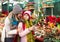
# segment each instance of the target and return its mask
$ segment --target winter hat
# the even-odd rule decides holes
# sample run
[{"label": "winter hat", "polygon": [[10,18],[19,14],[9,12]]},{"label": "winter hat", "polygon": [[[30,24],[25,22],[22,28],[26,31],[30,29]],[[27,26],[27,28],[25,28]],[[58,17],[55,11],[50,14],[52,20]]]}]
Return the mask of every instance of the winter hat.
[{"label": "winter hat", "polygon": [[30,20],[31,16],[31,11],[25,11],[22,15],[22,17],[27,14],[29,17]]},{"label": "winter hat", "polygon": [[30,19],[34,19],[31,14],[31,11],[25,11],[24,13],[23,11],[22,18],[26,13],[28,15]]},{"label": "winter hat", "polygon": [[14,5],[13,9],[12,13],[13,11],[13,14],[19,14],[22,10],[22,8],[17,4],[15,5]]},{"label": "winter hat", "polygon": [[29,14],[31,17],[31,11],[25,11],[24,14]]}]

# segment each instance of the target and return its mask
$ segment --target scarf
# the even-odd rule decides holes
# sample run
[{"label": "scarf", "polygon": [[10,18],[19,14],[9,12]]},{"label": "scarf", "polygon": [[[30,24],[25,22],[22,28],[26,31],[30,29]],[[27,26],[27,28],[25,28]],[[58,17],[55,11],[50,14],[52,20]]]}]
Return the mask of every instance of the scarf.
[{"label": "scarf", "polygon": [[[28,35],[27,33],[27,42],[36,42],[34,41],[34,37],[31,31]],[[31,27],[33,25],[32,22],[33,21],[25,21],[25,29]]]}]

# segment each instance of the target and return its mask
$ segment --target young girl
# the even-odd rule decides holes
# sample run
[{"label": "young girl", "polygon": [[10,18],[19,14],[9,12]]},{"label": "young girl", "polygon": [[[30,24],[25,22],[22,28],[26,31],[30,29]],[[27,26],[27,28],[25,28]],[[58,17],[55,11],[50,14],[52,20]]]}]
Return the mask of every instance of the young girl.
[{"label": "young girl", "polygon": [[35,42],[34,39],[32,32],[33,29],[34,31],[35,26],[32,26],[31,22],[30,24],[30,19],[31,15],[29,14],[30,13],[25,11],[23,15],[23,19],[24,21],[19,23],[18,27],[20,30],[19,31],[19,35],[21,38],[21,42]]}]

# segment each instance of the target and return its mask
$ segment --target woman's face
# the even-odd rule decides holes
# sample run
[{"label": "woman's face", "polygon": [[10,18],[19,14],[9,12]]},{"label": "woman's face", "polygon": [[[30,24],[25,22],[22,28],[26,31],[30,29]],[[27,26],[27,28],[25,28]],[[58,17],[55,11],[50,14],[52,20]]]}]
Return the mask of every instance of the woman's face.
[{"label": "woman's face", "polygon": [[15,14],[16,19],[18,16],[18,14]]},{"label": "woman's face", "polygon": [[17,21],[18,19],[18,14],[14,14],[13,16]]},{"label": "woman's face", "polygon": [[18,14],[18,18],[21,19],[22,18],[22,14]]},{"label": "woman's face", "polygon": [[22,17],[26,20],[30,19],[28,18],[30,17],[26,14]]}]

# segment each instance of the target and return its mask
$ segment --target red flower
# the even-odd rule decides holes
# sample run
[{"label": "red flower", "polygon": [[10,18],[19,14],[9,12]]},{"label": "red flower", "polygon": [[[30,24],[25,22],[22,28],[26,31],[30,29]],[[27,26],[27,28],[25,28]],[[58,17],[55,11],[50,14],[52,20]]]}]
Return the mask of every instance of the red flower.
[{"label": "red flower", "polygon": [[60,23],[60,18],[59,16],[56,20],[57,23]]},{"label": "red flower", "polygon": [[47,17],[49,21],[49,22],[54,23],[56,22],[56,17],[54,16],[49,16]]}]

